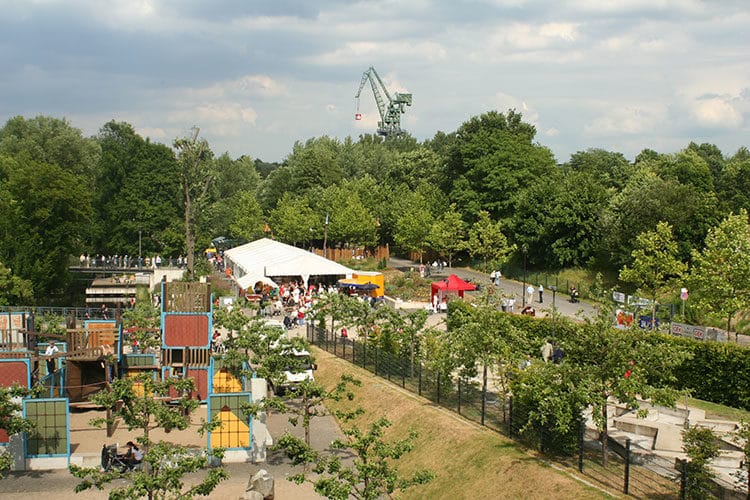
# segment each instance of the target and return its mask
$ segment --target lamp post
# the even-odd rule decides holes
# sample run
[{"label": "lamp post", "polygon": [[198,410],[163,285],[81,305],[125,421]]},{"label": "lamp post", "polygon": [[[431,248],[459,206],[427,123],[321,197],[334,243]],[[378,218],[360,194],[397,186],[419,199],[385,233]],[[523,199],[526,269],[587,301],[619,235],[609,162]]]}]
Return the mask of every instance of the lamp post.
[{"label": "lamp post", "polygon": [[552,322],[552,334],[553,346],[555,343],[555,336],[556,330],[555,332],[556,310],[556,296],[557,286],[555,285],[551,285],[548,287],[552,290],[553,294],[553,310],[552,315],[553,313]]},{"label": "lamp post", "polygon": [[524,258],[524,273],[523,277],[522,298],[522,307],[526,307],[526,289],[527,267],[527,254],[528,248],[526,244],[522,244],[522,251]]},{"label": "lamp post", "polygon": [[142,266],[142,230],[143,229],[139,228],[139,242],[138,263],[138,267],[141,268]]}]

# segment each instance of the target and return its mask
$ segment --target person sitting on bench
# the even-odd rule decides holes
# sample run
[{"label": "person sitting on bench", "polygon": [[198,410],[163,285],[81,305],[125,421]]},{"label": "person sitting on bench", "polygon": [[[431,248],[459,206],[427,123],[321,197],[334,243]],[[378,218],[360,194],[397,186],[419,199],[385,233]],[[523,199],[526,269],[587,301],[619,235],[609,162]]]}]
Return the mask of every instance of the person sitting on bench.
[{"label": "person sitting on bench", "polygon": [[142,450],[134,443],[131,440],[126,443],[128,450],[125,456],[131,468],[141,463],[143,459],[144,455]]}]

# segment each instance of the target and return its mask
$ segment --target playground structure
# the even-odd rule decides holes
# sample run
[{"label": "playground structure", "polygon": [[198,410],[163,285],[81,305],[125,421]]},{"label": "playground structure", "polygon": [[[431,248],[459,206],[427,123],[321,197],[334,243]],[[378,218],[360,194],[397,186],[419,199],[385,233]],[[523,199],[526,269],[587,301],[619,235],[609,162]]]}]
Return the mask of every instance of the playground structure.
[{"label": "playground structure", "polygon": [[[123,330],[119,306],[112,320],[85,320],[80,328],[74,314],[67,318],[64,333],[52,334],[36,332],[33,312],[0,312],[0,386],[41,387],[42,397],[23,399],[24,416],[36,422],[35,429],[28,433],[11,436],[0,434],[0,446],[7,446],[14,459],[13,470],[35,470],[65,468],[71,463],[81,463],[81,459],[71,456],[70,429],[70,411],[96,408],[89,398],[98,391],[107,390],[114,379],[148,373],[155,379],[168,377],[193,378],[196,389],[191,396],[206,404],[208,420],[221,420],[220,427],[208,434],[207,445],[226,448],[225,461],[261,461],[265,459],[265,445],[272,442],[263,420],[254,422],[240,410],[242,404],[266,396],[266,380],[237,378],[223,365],[221,357],[211,353],[211,335],[213,327],[213,309],[209,284],[204,283],[162,282],[160,298],[161,328],[151,332],[161,337],[161,346],[151,352],[139,353],[128,340],[137,329]],[[49,356],[44,353],[52,340],[58,351]],[[108,426],[106,438],[111,437],[113,430]]]}]

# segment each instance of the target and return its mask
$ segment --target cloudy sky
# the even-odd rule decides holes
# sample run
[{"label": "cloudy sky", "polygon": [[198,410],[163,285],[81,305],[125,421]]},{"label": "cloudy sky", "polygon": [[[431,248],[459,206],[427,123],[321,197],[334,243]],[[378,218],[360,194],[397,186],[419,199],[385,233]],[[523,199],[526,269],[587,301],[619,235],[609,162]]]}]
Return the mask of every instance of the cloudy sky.
[{"label": "cloudy sky", "polygon": [[202,0],[0,0],[0,124],[17,115],[64,117],[89,136],[111,119],[131,123],[142,136],[168,144],[197,125],[216,153],[243,154],[269,161],[283,161],[295,142],[322,135],[343,138],[376,131],[377,112],[370,88],[363,89],[360,107],[365,119],[355,122],[355,95],[364,71],[373,65],[391,90],[413,93],[413,104],[402,117],[402,127],[421,141],[440,131],[453,132],[468,118],[490,110],[518,109],[538,130],[537,141],[551,148],[559,162],[567,161],[571,153],[593,147],[622,152],[631,159],[644,148],[675,153],[691,141],[715,143],[728,156],[744,145],[750,147],[750,3],[745,0],[440,0]]}]

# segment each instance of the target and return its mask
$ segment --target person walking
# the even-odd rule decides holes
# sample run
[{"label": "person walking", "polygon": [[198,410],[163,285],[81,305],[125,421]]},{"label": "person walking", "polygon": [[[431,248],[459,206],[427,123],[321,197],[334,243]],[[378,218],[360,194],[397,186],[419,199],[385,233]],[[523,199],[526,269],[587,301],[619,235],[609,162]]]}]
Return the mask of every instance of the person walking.
[{"label": "person walking", "polygon": [[539,303],[543,303],[543,293],[544,289],[542,284],[539,284],[538,288],[539,298]]},{"label": "person walking", "polygon": [[533,298],[534,290],[535,290],[533,285],[529,284],[526,291],[528,296],[528,303],[531,304],[533,300]]}]

